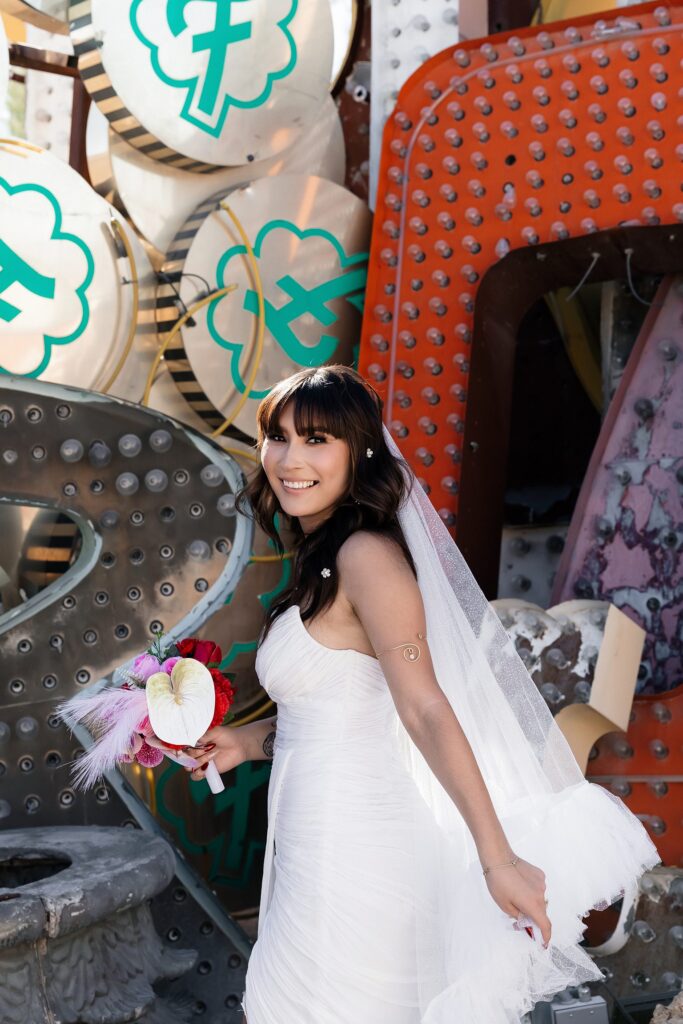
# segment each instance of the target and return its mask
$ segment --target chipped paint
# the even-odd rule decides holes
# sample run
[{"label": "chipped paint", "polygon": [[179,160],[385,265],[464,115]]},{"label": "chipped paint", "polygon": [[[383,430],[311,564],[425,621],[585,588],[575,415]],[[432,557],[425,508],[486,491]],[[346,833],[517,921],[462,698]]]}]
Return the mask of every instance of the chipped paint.
[{"label": "chipped paint", "polygon": [[557,575],[553,595],[554,602],[578,595],[612,602],[641,625],[648,633],[636,692],[648,694],[666,691],[680,683],[683,646],[683,438],[679,433],[683,419],[683,353],[677,342],[683,317],[683,279],[666,279],[657,293],[610,406],[587,473]]}]

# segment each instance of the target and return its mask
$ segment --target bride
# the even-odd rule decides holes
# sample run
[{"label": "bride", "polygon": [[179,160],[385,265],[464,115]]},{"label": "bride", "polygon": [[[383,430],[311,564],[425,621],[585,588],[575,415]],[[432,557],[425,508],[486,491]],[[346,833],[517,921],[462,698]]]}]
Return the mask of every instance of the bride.
[{"label": "bride", "polygon": [[587,911],[606,906],[661,859],[640,822],[613,793],[586,781],[548,708],[449,535],[382,422],[382,401],[373,388],[352,368],[336,365],[303,370],[276,384],[258,406],[257,423],[261,465],[236,502],[285,553],[275,521],[287,523],[294,536],[290,578],[267,612],[255,663],[260,682],[278,705],[278,716],[237,728],[214,727],[188,753],[202,761],[191,777],[200,780],[211,760],[224,773],[248,759],[273,759],[259,933],[249,961],[243,1007],[250,1024],[451,1024],[455,1021],[516,1024],[528,1009],[569,985],[603,977],[580,945]]}]

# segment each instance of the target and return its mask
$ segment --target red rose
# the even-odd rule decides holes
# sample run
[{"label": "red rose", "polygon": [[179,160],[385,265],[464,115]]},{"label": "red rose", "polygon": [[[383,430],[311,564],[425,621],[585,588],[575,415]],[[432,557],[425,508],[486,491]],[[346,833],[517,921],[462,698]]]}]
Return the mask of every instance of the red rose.
[{"label": "red rose", "polygon": [[222,653],[221,648],[212,641],[206,640],[199,640],[197,644],[195,651],[192,657],[205,665],[216,663],[220,664],[222,657]]},{"label": "red rose", "polygon": [[180,656],[186,658],[193,658],[203,664],[207,665],[214,662],[219,663],[222,659],[222,653],[221,648],[212,641],[208,640],[201,640],[197,638],[186,638],[176,643],[176,646]]},{"label": "red rose", "polygon": [[177,642],[176,645],[178,652],[181,657],[192,657],[199,640],[195,638],[186,638]]}]

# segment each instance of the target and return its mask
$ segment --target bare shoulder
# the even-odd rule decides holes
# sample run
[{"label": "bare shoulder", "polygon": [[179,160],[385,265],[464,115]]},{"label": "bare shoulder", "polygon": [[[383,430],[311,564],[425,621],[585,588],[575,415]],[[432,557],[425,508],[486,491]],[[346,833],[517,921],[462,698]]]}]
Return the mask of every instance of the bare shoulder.
[{"label": "bare shoulder", "polygon": [[405,556],[399,544],[393,538],[388,535],[368,530],[357,530],[348,537],[339,548],[338,557],[347,561],[354,561],[358,559],[374,558],[383,559],[391,558],[405,562]]},{"label": "bare shoulder", "polygon": [[[339,575],[340,592],[362,624],[371,640],[372,623],[377,624],[378,617],[391,619],[393,628],[405,618],[407,622],[423,621],[424,615],[420,589],[409,562],[400,544],[390,536],[369,531],[358,531],[345,540],[340,548],[337,562]],[[383,634],[379,634],[372,641],[376,648],[385,642],[381,638]]]},{"label": "bare shoulder", "polygon": [[358,530],[349,536],[340,547],[337,558],[338,567],[342,579],[365,579],[378,574],[383,577],[406,573],[413,575],[403,550],[398,542],[388,535],[366,530]]}]

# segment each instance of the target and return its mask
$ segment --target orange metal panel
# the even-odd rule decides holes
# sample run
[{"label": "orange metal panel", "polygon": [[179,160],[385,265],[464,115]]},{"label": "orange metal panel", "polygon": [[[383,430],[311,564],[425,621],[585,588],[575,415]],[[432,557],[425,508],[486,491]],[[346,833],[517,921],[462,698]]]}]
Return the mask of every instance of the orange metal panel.
[{"label": "orange metal panel", "polygon": [[631,721],[627,732],[614,732],[602,737],[596,746],[597,755],[589,761],[587,779],[608,785],[622,798],[631,811],[642,817],[665,865],[683,866],[683,747],[680,742],[683,732],[683,685],[664,694],[636,697],[631,714]]},{"label": "orange metal panel", "polygon": [[[467,404],[468,373],[477,290],[487,269],[512,250],[626,225],[668,224],[683,221],[681,117],[683,4],[644,4],[621,12],[532,28],[468,43],[435,56],[413,75],[400,92],[396,111],[385,129],[359,368],[386,400],[385,419],[445,522],[455,525]],[[496,317],[494,308],[477,314]]]}]

